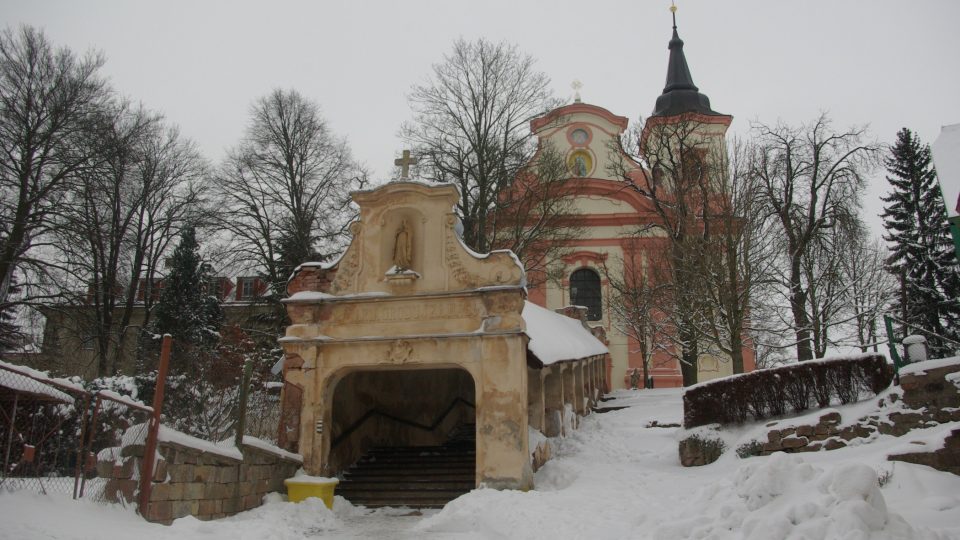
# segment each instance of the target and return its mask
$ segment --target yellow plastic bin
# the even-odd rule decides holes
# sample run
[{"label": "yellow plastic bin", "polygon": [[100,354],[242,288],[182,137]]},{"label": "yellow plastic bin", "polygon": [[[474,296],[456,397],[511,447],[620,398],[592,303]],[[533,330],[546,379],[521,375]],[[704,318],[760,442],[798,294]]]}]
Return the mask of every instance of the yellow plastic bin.
[{"label": "yellow plastic bin", "polygon": [[307,476],[295,476],[284,481],[288,492],[288,501],[298,503],[309,497],[315,497],[321,499],[327,508],[332,509],[334,498],[335,487],[340,481],[336,478],[331,478]]}]

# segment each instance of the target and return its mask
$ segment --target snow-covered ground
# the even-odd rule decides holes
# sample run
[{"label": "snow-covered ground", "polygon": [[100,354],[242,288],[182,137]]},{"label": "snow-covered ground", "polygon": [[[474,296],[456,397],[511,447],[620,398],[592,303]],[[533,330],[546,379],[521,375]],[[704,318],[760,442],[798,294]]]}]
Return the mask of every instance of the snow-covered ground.
[{"label": "snow-covered ground", "polygon": [[[404,508],[373,511],[355,507],[338,497],[332,513],[314,498],[299,504],[286,503],[275,493],[263,507],[212,523],[184,517],[169,527],[148,524],[127,509],[28,493],[0,493],[0,539],[137,539],[217,540],[326,538],[497,539],[701,538],[706,539],[837,539],[852,540],[960,538],[960,477],[915,465],[885,461],[892,448],[902,449],[917,432],[900,439],[884,436],[869,444],[828,452],[739,459],[732,450],[711,466],[683,469],[677,457],[677,428],[647,427],[648,422],[679,423],[682,413],[679,390],[653,390],[638,392],[622,391],[610,405],[631,405],[627,409],[589,416],[572,436],[559,441],[557,456],[536,474],[537,490],[526,493],[478,489],[452,502],[445,509],[412,516]],[[878,488],[878,477],[886,477],[884,487]]]}]

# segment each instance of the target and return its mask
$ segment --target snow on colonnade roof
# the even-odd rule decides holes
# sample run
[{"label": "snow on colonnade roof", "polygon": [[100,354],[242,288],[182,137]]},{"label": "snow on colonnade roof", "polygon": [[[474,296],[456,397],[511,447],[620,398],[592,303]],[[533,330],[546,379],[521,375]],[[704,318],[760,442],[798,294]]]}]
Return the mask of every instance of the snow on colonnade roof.
[{"label": "snow on colonnade roof", "polygon": [[530,339],[528,348],[545,366],[567,360],[576,360],[609,353],[608,348],[588,331],[580,321],[554,312],[525,300],[522,316],[526,324],[526,333]]}]

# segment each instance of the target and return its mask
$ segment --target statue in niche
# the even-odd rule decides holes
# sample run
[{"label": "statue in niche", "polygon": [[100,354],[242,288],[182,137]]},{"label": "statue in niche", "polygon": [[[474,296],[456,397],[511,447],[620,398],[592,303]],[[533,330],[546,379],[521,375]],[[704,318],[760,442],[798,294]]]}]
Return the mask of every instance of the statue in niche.
[{"label": "statue in niche", "polygon": [[581,155],[576,155],[574,162],[574,169],[575,176],[580,177],[585,177],[587,174],[587,166],[585,158]]},{"label": "statue in niche", "polygon": [[394,252],[393,258],[396,269],[401,271],[409,269],[412,264],[412,233],[409,228],[407,220],[402,220],[400,228],[396,234]]}]

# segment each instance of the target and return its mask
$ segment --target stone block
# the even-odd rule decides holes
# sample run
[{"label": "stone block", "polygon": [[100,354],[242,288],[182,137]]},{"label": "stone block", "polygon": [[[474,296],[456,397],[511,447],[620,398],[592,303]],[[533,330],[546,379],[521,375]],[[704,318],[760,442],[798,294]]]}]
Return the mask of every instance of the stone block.
[{"label": "stone block", "polygon": [[168,466],[168,473],[171,482],[191,482],[194,478],[194,465],[186,464],[172,464]]},{"label": "stone block", "polygon": [[796,435],[803,437],[809,437],[815,435],[815,427],[808,425],[797,426]]},{"label": "stone block", "polygon": [[780,441],[781,437],[779,430],[770,430],[767,434],[768,443],[772,443],[774,444]]},{"label": "stone block", "polygon": [[833,437],[832,439],[827,440],[824,444],[823,448],[828,451],[846,447],[846,444],[842,441]]},{"label": "stone block", "polygon": [[114,467],[113,474],[115,478],[128,479],[133,478],[136,467],[140,464],[139,460],[133,458],[123,459],[119,466]]},{"label": "stone block", "polygon": [[171,501],[173,519],[176,519],[190,515],[197,515],[199,511],[199,501],[195,500],[187,500],[185,501]]},{"label": "stone block", "polygon": [[241,506],[243,510],[248,510],[260,506],[262,499],[261,495],[253,494],[243,496],[241,502]]},{"label": "stone block", "polygon": [[210,515],[220,513],[222,509],[222,501],[218,500],[202,500],[199,502],[199,506],[198,510],[200,515]]},{"label": "stone block", "polygon": [[807,445],[809,441],[806,437],[789,437],[781,440],[781,444],[784,449],[789,449],[793,450]]},{"label": "stone block", "polygon": [[167,469],[168,465],[166,460],[159,460],[155,462],[154,469],[153,482],[163,482],[167,480]]},{"label": "stone block", "polygon": [[144,446],[137,444],[131,444],[122,448],[121,453],[121,457],[142,457],[144,453]]},{"label": "stone block", "polygon": [[172,503],[169,501],[151,501],[147,506],[147,512],[145,513],[145,517],[148,521],[167,524],[173,520]]},{"label": "stone block", "polygon": [[225,499],[232,497],[236,489],[236,484],[211,483],[206,485],[205,492],[208,498]]},{"label": "stone block", "polygon": [[900,379],[900,386],[902,390],[906,393],[914,391],[920,388],[922,384],[922,380],[918,376],[914,375],[903,375]]},{"label": "stone block", "polygon": [[227,466],[223,467],[219,467],[217,472],[217,476],[215,481],[221,483],[234,483],[238,481],[238,467],[232,466]]},{"label": "stone block", "polygon": [[819,420],[819,424],[829,425],[833,425],[838,424],[841,420],[841,416],[838,412],[835,411],[822,415]]},{"label": "stone block", "polygon": [[204,490],[205,484],[201,482],[191,482],[183,484],[183,492],[182,499],[187,500],[199,500],[204,498]]},{"label": "stone block", "polygon": [[231,497],[223,500],[221,506],[224,513],[228,515],[232,515],[240,511],[240,499],[237,497]]},{"label": "stone block", "polygon": [[807,445],[797,450],[800,451],[805,451],[814,452],[822,450],[823,445],[818,442],[812,442]]},{"label": "stone block", "polygon": [[193,482],[213,482],[217,476],[219,467],[211,465],[198,465],[194,467],[193,476]]},{"label": "stone block", "polygon": [[194,465],[198,463],[199,456],[197,451],[191,449],[183,448],[178,448],[176,454],[176,462],[180,464],[185,464]]},{"label": "stone block", "polygon": [[97,477],[106,479],[109,478],[113,478],[114,461],[98,461],[96,467]]},{"label": "stone block", "polygon": [[167,501],[172,500],[171,491],[174,484],[164,483],[156,483],[151,488],[150,501]]},{"label": "stone block", "polygon": [[774,452],[779,451],[783,449],[779,441],[777,442],[771,442],[765,443],[762,447],[763,452],[767,455]]},{"label": "stone block", "polygon": [[239,484],[239,489],[238,494],[241,496],[246,496],[252,493],[252,486],[251,482],[247,481],[240,481]]},{"label": "stone block", "polygon": [[138,491],[139,481],[132,479],[125,479],[121,480],[116,480],[116,485],[119,493],[123,498],[125,502],[130,503],[135,500],[136,492]]}]

